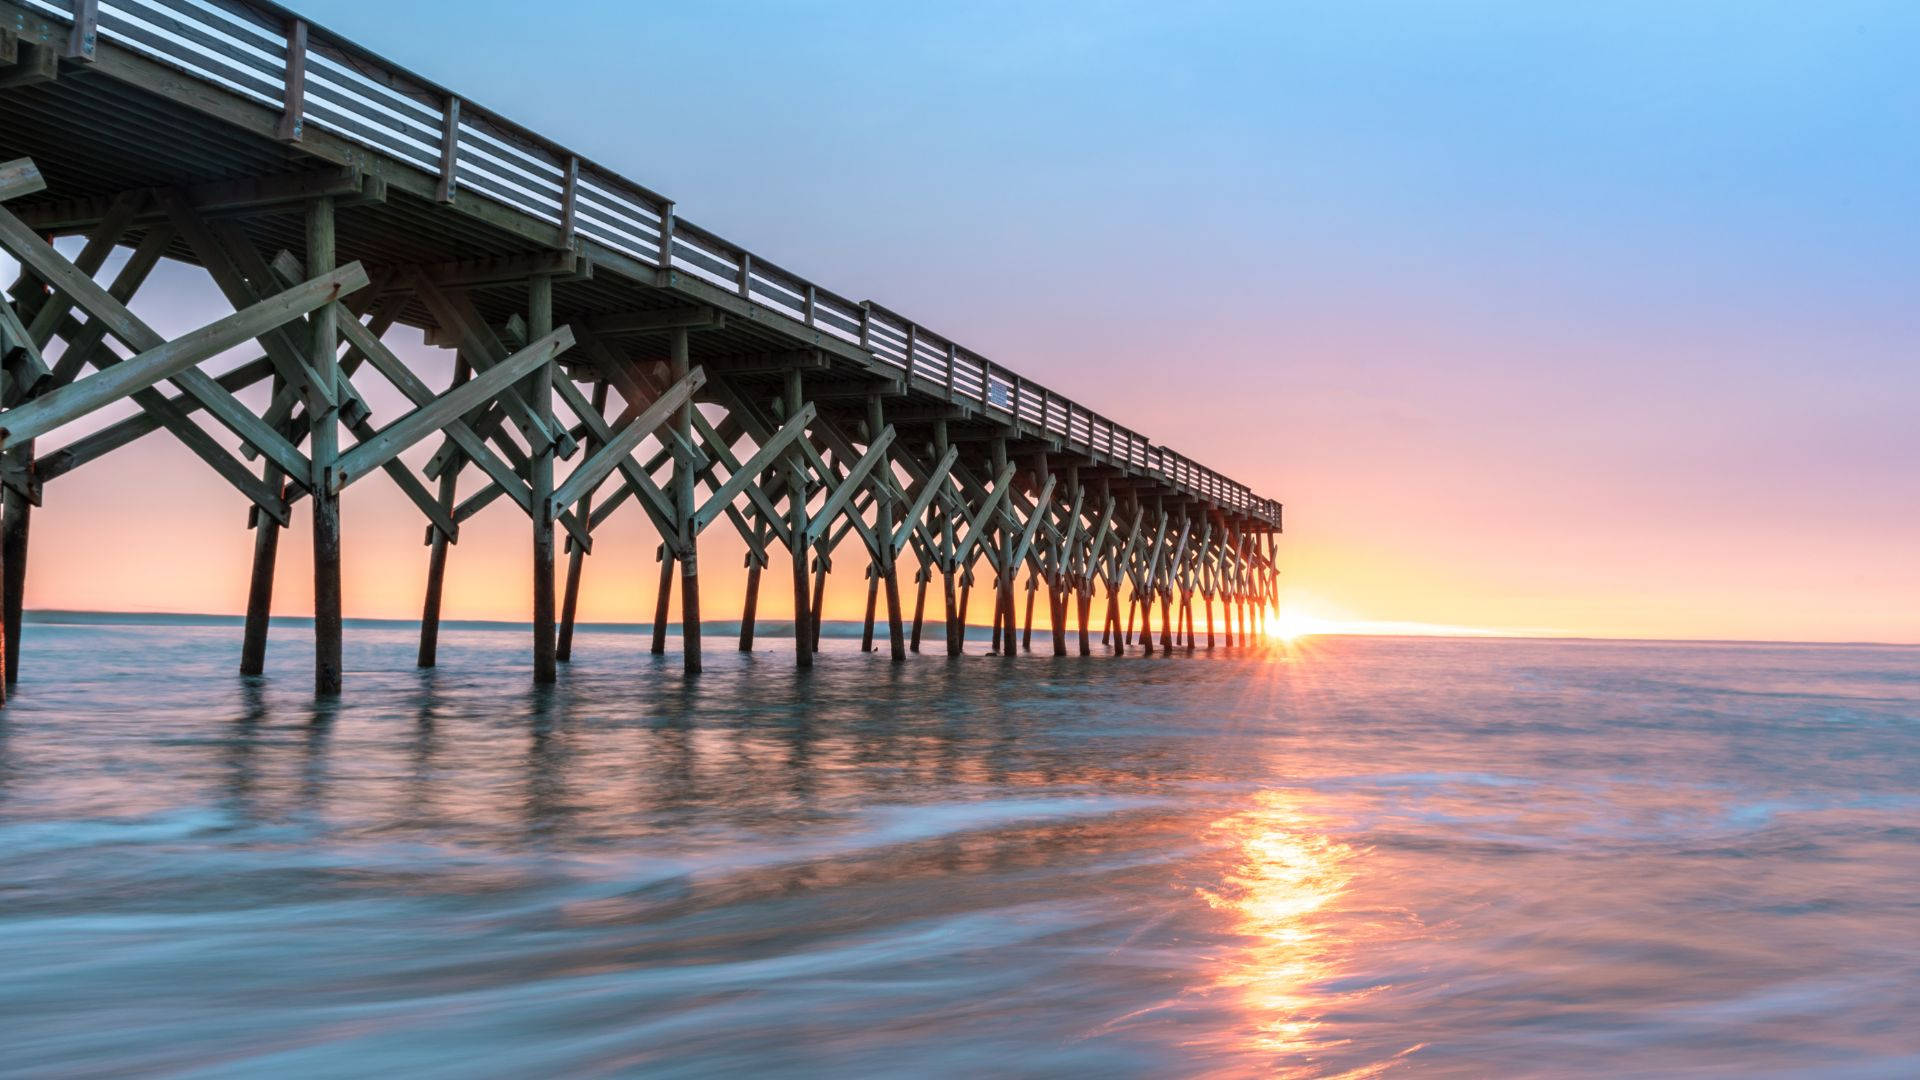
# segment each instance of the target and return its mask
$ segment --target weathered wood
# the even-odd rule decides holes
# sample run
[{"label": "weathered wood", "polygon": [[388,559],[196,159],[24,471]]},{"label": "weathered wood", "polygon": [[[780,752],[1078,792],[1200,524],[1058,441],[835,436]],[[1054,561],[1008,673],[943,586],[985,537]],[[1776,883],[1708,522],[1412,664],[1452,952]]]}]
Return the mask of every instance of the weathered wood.
[{"label": "weathered wood", "polygon": [[278,129],[278,136],[282,141],[297,142],[302,138],[305,107],[308,25],[304,19],[293,18],[288,24],[282,113]]},{"label": "weathered wood", "polygon": [[72,13],[72,22],[63,57],[71,62],[91,64],[95,59],[98,39],[98,0],[73,0]]},{"label": "weathered wood", "polygon": [[[806,439],[793,439],[790,444],[792,451],[788,456],[788,528],[792,575],[796,666],[802,669],[810,668],[813,662],[811,633],[812,619],[807,580],[809,539],[807,465],[803,449]],[[803,375],[798,368],[787,370],[784,377],[783,398],[786,416],[797,416],[805,409]]]},{"label": "weathered wood", "polygon": [[895,436],[893,430],[889,425],[874,439],[868,449],[850,469],[824,503],[809,527],[811,531],[809,539],[817,542],[824,531],[829,528],[858,490],[858,485],[880,462],[886,460],[886,451]]},{"label": "weathered wood", "polygon": [[[554,522],[558,512],[553,496],[555,446],[551,443],[534,451],[530,465],[530,497],[537,511],[532,516],[532,567],[533,679],[536,686],[557,682],[557,631],[554,587],[555,557]],[[551,342],[550,350],[533,366],[530,395],[537,414],[547,430],[554,430],[554,357],[573,343],[571,329],[554,330],[552,278],[541,274],[528,281],[528,336],[535,339],[535,347],[541,342]],[[512,370],[517,366],[511,357],[481,378]]]},{"label": "weathered wood", "polygon": [[129,224],[145,226],[166,220],[167,215],[151,198],[163,190],[175,190],[196,213],[213,219],[296,210],[313,198],[332,196],[344,201],[370,201],[374,195],[366,171],[357,165],[349,165],[243,179],[215,181],[178,188],[137,188],[111,195],[98,195],[40,203],[19,209],[18,214],[27,225],[42,232],[59,235],[98,228],[111,214],[116,204],[131,198],[143,204]]},{"label": "weathered wood", "polygon": [[674,559],[670,550],[663,544],[660,553],[661,567],[657,592],[650,651],[654,655],[664,655],[665,641],[673,583]]},{"label": "weathered wood", "polygon": [[[338,454],[339,405],[324,405],[324,401],[338,402],[337,306],[329,304],[313,311],[308,356],[321,380],[315,408],[308,409],[311,465],[307,485],[312,494],[312,552],[314,576],[315,693],[322,697],[338,695],[343,684],[343,627],[342,536],[339,495],[332,478]],[[305,224],[307,273],[325,275],[332,273],[336,256],[336,222],[333,200],[323,196],[308,203]]]},{"label": "weathered wood", "polygon": [[[17,408],[0,413],[0,427],[11,440],[29,440],[160,381],[180,376],[197,364],[301,315],[326,308],[343,293],[366,285],[367,277],[357,262],[317,278],[170,341],[162,341],[126,361],[52,391]],[[275,432],[274,438],[291,452],[295,472],[306,472],[308,460]],[[277,458],[284,468],[289,463]],[[232,399],[223,388],[220,393]]]},{"label": "weathered wood", "polygon": [[704,529],[786,451],[792,441],[803,436],[806,428],[817,417],[813,403],[805,403],[797,414],[787,420],[760,448],[747,462],[734,467],[727,481],[710,495],[694,516],[693,526],[696,531]]},{"label": "weathered wood", "polygon": [[[255,534],[246,614],[244,623],[240,670],[242,676],[258,676],[264,672],[266,645],[270,627],[271,609],[281,525],[255,509],[249,514]],[[270,460],[262,464],[262,482],[277,490],[284,490],[285,475],[278,465]],[[274,389],[278,393],[284,382],[284,377],[276,376]]]},{"label": "weathered wood", "polygon": [[[638,445],[687,404],[705,382],[705,372],[695,369],[652,402],[632,414],[615,422],[620,427],[611,440],[606,441],[573,471],[554,493],[550,502],[556,507],[576,501],[594,489],[624,462]],[[683,548],[676,534],[675,549]]]},{"label": "weathered wood", "polygon": [[[430,527],[428,538],[430,550],[428,572],[423,605],[420,641],[416,665],[421,668],[431,668],[437,664],[437,646],[443,599],[444,578],[450,545],[454,538],[450,532]],[[457,496],[458,469],[447,469],[438,479],[438,501],[449,513],[453,510]],[[470,368],[464,356],[457,354],[452,382],[453,388],[463,384],[470,376]],[[359,325],[353,320],[342,320],[342,324]]]},{"label": "weathered wood", "polygon": [[30,158],[18,158],[0,165],[0,202],[46,190],[46,183],[36,164]]},{"label": "weathered wood", "polygon": [[[572,344],[571,330],[563,326],[468,381],[412,411],[340,455],[330,473],[330,490],[336,493],[482,403],[507,392],[513,383],[539,370]],[[536,504],[551,511],[548,499]]]},{"label": "weathered wood", "polygon": [[[0,246],[104,325],[109,332],[143,354],[162,348],[168,341],[140,320],[121,302],[57,253],[51,246],[6,210],[0,208]],[[290,443],[203,373],[188,366],[174,370],[171,375],[177,386],[200,399],[208,412],[242,439],[269,454],[288,471],[299,475],[308,469],[306,460]],[[355,264],[351,266],[354,284],[344,292],[363,287],[368,281],[364,271]]]},{"label": "weathered wood", "polygon": [[[674,462],[673,485],[678,537],[681,545],[683,659],[685,674],[696,675],[702,672],[701,629],[697,551],[699,534],[694,524],[696,463],[684,454],[677,454]],[[704,372],[696,379],[691,368],[689,335],[685,327],[671,331],[669,370],[675,384],[690,383],[697,385],[704,380]],[[690,396],[678,406],[672,431],[691,448],[693,404]]]},{"label": "weathered wood", "polygon": [[[560,621],[555,651],[556,661],[562,663],[570,662],[573,637],[585,556],[589,553],[586,545],[569,542],[567,546],[568,562],[565,585],[563,590]],[[589,406],[597,416],[604,414],[609,385],[606,380],[596,382]],[[591,521],[592,494],[589,490],[577,499],[575,518]],[[597,443],[590,435],[586,443],[589,455],[597,448]]]}]

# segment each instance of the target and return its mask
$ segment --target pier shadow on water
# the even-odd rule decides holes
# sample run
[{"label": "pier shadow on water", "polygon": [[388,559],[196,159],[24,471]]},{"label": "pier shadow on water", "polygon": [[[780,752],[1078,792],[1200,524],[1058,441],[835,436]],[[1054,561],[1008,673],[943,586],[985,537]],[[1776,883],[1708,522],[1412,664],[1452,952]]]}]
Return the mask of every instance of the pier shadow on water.
[{"label": "pier shadow on water", "polygon": [[899,666],[832,640],[813,674],[793,671],[790,641],[770,639],[751,657],[710,647],[707,674],[691,682],[632,635],[582,632],[557,688],[530,690],[522,632],[449,631],[436,671],[414,671],[409,631],[365,628],[349,636],[347,695],[324,707],[308,698],[307,639],[278,629],[264,679],[234,677],[238,633],[218,626],[32,625],[21,692],[0,718],[0,1072],[25,1074],[350,1075],[1204,1075],[1295,1076],[1746,1073],[1897,1075],[1920,1067],[1920,735],[1920,649],[1344,639],[1173,658],[921,656]]}]

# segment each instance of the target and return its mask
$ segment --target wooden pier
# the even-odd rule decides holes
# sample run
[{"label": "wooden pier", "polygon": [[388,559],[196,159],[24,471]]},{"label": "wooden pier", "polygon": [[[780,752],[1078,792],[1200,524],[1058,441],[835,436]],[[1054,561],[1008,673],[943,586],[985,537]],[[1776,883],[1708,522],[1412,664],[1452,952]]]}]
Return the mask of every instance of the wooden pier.
[{"label": "wooden pier", "polygon": [[[534,681],[550,683],[572,650],[572,625],[597,529],[614,513],[644,514],[660,537],[654,651],[662,651],[676,588],[686,670],[702,666],[699,540],[710,527],[736,530],[749,550],[740,649],[751,648],[763,570],[781,563],[791,570],[797,664],[813,663],[823,588],[837,557],[866,569],[866,645],[901,659],[919,648],[928,619],[944,619],[946,652],[958,655],[976,593],[991,616],[991,648],[1007,656],[1031,649],[1036,599],[1045,593],[1054,655],[1189,649],[1250,641],[1276,601],[1280,505],[874,301],[845,298],[680,218],[671,201],[271,4],[237,0],[0,0],[0,247],[24,268],[0,303],[0,463],[6,684],[17,679],[30,521],[47,485],[84,464],[165,431],[221,475],[245,502],[255,539],[241,672],[262,670],[279,537],[304,501],[314,541],[316,692],[341,691],[341,491],[377,474],[400,487],[424,520],[428,571],[418,663],[435,664],[443,576],[465,520],[504,497],[526,514],[530,534]],[[141,286],[163,258],[203,267],[234,313],[170,340],[136,314]],[[431,386],[382,340],[400,326],[457,353],[450,386]],[[55,445],[63,426],[130,398],[138,413]],[[413,406],[401,415],[375,416],[361,388],[386,384]],[[242,347],[258,356],[213,374],[200,366]],[[400,455],[430,439],[435,453],[418,471]],[[96,279],[120,248],[131,250],[107,280]],[[71,259],[51,241],[85,237]]]}]

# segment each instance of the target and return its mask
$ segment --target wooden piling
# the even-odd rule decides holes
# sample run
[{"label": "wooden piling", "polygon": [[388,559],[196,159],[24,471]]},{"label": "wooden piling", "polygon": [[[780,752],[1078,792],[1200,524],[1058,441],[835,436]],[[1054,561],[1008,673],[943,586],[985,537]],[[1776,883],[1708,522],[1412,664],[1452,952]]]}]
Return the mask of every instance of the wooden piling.
[{"label": "wooden piling", "polygon": [[[29,531],[32,509],[31,502],[11,486],[6,486],[4,496],[4,516],[0,524],[0,566],[5,567],[0,579],[4,583],[4,678],[8,688],[17,682],[21,650],[22,623],[27,564]],[[31,472],[35,442],[27,439],[3,451],[9,470],[27,478]]]},{"label": "wooden piling", "polygon": [[812,650],[818,652],[820,647],[823,619],[824,591],[829,568],[824,558],[817,558],[814,579],[810,623],[808,629],[809,643]]},{"label": "wooden piling", "polygon": [[[762,566],[758,557],[750,554],[747,561],[747,578],[738,647],[738,651],[749,654],[753,649],[757,611],[757,600],[761,576]],[[765,532],[763,527],[759,534],[764,538]]]},{"label": "wooden piling", "polygon": [[[339,493],[332,488],[331,477],[338,454],[339,406],[327,404],[322,394],[339,401],[340,379],[335,305],[327,304],[310,313],[310,361],[325,387],[308,402],[310,458],[313,472],[309,485],[312,508],[314,587],[315,692],[322,697],[337,695],[343,687],[342,533]],[[330,195],[308,200],[306,215],[306,271],[313,278],[336,270],[335,207]]]},{"label": "wooden piling", "polygon": [[919,653],[922,640],[923,620],[927,593],[930,582],[931,572],[929,568],[923,565],[915,575],[916,591],[909,646],[911,653]]},{"label": "wooden piling", "polygon": [[1031,653],[1031,641],[1035,603],[1039,590],[1039,584],[1035,576],[1030,571],[1028,578],[1026,601],[1021,640],[1021,652]]},{"label": "wooden piling", "polygon": [[[695,462],[676,457],[673,471],[674,500],[680,544],[683,656],[685,674],[696,675],[702,671],[701,628],[697,550],[698,534],[693,522],[697,507],[694,502]],[[687,378],[691,371],[689,331],[683,325],[670,331],[670,380],[676,384]],[[690,395],[677,411],[674,424],[684,447],[690,449],[693,445],[692,415],[695,407]]]},{"label": "wooden piling", "polygon": [[[556,662],[570,663],[581,580],[586,549],[576,538],[569,536],[566,543],[567,567],[555,652]],[[590,405],[596,415],[604,415],[609,385],[607,381],[601,380],[594,384]],[[592,498],[589,492],[575,503],[576,516],[583,521],[591,521]],[[585,446],[589,455],[598,447],[598,440],[589,435]]]},{"label": "wooden piling", "polygon": [[[545,445],[537,447],[530,460],[532,541],[532,583],[533,681],[538,685],[553,684],[557,679],[554,524],[557,510],[552,505],[556,448],[552,440],[544,440]],[[533,341],[547,336],[553,330],[552,277],[543,274],[532,277],[528,284],[528,338]],[[548,360],[537,367],[530,381],[534,410],[539,420],[551,430],[554,424],[553,401],[554,360]]]},{"label": "wooden piling", "polygon": [[[429,546],[430,552],[417,661],[417,667],[430,668],[437,664],[437,640],[441,616],[444,578],[451,539],[438,528],[430,527]],[[450,514],[456,505],[458,474],[461,466],[456,463],[444,468],[438,479],[437,499],[440,506]],[[452,385],[457,387],[470,377],[470,365],[465,353],[457,353]]]},{"label": "wooden piling", "polygon": [[664,544],[661,548],[660,559],[661,565],[650,647],[651,654],[662,656],[664,652],[674,574],[674,558]]},{"label": "wooden piling", "polygon": [[[796,667],[807,670],[813,663],[812,621],[807,584],[808,563],[807,464],[799,439],[795,439],[787,455],[788,471],[789,528],[791,547]],[[802,372],[797,368],[790,368],[784,372],[784,414],[790,418],[797,416],[804,407]]]},{"label": "wooden piling", "polygon": [[879,581],[877,568],[869,567],[866,578],[867,582],[861,652],[872,652]]},{"label": "wooden piling", "polygon": [[[244,676],[256,676],[263,673],[281,525],[254,504],[248,510],[250,524],[255,534],[246,617],[244,622],[240,672]],[[284,494],[286,477],[279,465],[270,458],[263,458],[262,483],[270,490]],[[271,382],[273,400],[285,391],[285,379],[277,373]]]}]

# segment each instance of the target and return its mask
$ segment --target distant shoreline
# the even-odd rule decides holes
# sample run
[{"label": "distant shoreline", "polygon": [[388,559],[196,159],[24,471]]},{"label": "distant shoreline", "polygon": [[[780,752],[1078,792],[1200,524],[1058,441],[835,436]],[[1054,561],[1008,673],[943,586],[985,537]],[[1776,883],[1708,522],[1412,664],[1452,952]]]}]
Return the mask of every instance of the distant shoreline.
[{"label": "distant shoreline", "polygon": [[[1414,640],[1581,642],[1620,644],[1677,645],[1920,648],[1920,643],[1873,641],[1803,641],[1760,639],[1705,639],[1610,637],[1570,635],[1414,634],[1324,633],[1315,637],[1373,637]],[[79,626],[173,626],[242,627],[243,615],[200,613],[96,611],[63,609],[28,609],[22,615],[27,624]],[[442,629],[481,631],[529,631],[531,623],[508,620],[442,619]],[[577,622],[580,631],[622,634],[651,634],[650,622]],[[343,620],[347,628],[396,629],[418,627],[418,619],[350,617]],[[862,636],[862,623],[855,620],[826,620],[822,625],[821,636],[836,639]],[[792,638],[792,620],[764,619],[756,624],[756,637]],[[703,632],[718,635],[737,634],[741,624],[736,620],[702,620]],[[303,616],[273,616],[270,625],[291,628],[310,628],[313,619]],[[923,628],[923,639],[944,641],[944,622],[929,618]],[[991,635],[990,625],[969,624],[968,631]],[[672,621],[668,630],[677,635],[681,624]],[[886,635],[884,623],[876,628],[877,638]]]}]

